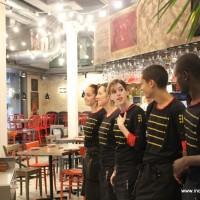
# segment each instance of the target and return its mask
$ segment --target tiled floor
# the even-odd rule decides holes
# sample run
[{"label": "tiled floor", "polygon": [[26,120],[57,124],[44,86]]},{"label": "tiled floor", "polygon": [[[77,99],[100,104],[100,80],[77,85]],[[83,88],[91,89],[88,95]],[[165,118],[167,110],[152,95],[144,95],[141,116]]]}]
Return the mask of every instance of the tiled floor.
[{"label": "tiled floor", "polygon": [[[34,200],[38,198],[40,198],[39,192],[39,188],[37,191],[35,188],[35,181],[34,179],[30,181],[30,192],[29,194],[30,200]],[[22,188],[24,189],[23,192],[23,196],[20,196],[20,194],[19,183],[18,186],[16,193],[17,198],[15,199],[20,200],[26,200],[25,193],[25,186]],[[84,198],[82,197],[78,197],[74,195],[73,194],[71,199],[74,200],[81,200]],[[43,190],[43,197],[47,197],[46,196],[44,192],[44,188]],[[57,183],[57,187],[59,190],[59,183]],[[56,195],[55,189],[54,192]],[[49,189],[48,192],[46,193],[49,193]]]},{"label": "tiled floor", "polygon": [[[31,179],[33,180],[30,180],[30,185],[29,189],[30,187],[29,198],[30,200],[34,200],[38,198],[40,198],[39,191],[39,187],[36,191],[35,186],[36,182],[35,179]],[[25,187],[25,183],[22,184],[24,184],[23,187],[23,194],[24,195],[20,196],[20,189],[19,182],[17,182],[16,199],[19,200],[26,200]],[[82,196],[78,197],[76,195],[72,195],[72,200],[82,200],[83,198]],[[58,179],[59,174],[56,174],[57,184],[57,190],[61,189],[60,188],[60,183]],[[49,194],[49,176],[47,176],[47,194]],[[44,184],[43,186],[43,197],[46,197],[46,195],[44,191]],[[48,159],[44,157],[40,158],[43,159],[45,161]],[[54,188],[54,194],[56,194],[57,193]],[[66,194],[67,196],[67,193]]]}]

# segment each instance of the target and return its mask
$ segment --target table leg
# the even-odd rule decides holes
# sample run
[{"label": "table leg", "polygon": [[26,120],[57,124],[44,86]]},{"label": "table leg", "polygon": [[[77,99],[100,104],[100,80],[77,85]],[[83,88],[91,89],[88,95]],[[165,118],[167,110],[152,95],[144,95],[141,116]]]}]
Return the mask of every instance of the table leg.
[{"label": "table leg", "polygon": [[70,151],[69,156],[69,169],[73,168],[72,167],[72,153]]},{"label": "table leg", "polygon": [[52,164],[52,157],[53,156],[49,155],[49,171],[50,175],[49,173],[50,188],[50,199],[53,200],[53,179]]}]

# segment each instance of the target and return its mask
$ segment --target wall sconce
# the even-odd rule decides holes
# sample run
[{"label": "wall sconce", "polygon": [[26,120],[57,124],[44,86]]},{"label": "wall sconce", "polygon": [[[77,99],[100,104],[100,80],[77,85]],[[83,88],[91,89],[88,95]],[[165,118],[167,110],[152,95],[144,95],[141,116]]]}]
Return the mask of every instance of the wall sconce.
[{"label": "wall sconce", "polygon": [[20,75],[20,77],[25,78],[27,76],[26,72],[21,72]]},{"label": "wall sconce", "polygon": [[27,101],[27,96],[25,92],[23,92],[21,96],[21,100],[25,101],[26,99]]},{"label": "wall sconce", "polygon": [[85,91],[83,91],[81,95],[82,98],[86,97],[85,96]]},{"label": "wall sconce", "polygon": [[43,75],[41,75],[40,78],[42,80],[46,80],[47,78],[47,76]]},{"label": "wall sconce", "polygon": [[45,99],[48,100],[50,99],[50,97],[48,93],[45,94]]}]

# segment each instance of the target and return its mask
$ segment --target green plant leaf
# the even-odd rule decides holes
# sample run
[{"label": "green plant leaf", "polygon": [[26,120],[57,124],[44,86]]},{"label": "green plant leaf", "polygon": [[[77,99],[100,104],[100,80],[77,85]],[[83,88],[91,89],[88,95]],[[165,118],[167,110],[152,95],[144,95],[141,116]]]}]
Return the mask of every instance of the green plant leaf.
[{"label": "green plant leaf", "polygon": [[200,2],[196,7],[194,11],[192,22],[192,24],[188,35],[188,39],[191,40],[195,33],[197,29],[200,19]]},{"label": "green plant leaf", "polygon": [[177,24],[180,19],[189,5],[190,4],[190,0],[187,0],[187,1],[183,7],[181,11],[172,24],[169,28],[167,32],[168,33],[172,31]]}]

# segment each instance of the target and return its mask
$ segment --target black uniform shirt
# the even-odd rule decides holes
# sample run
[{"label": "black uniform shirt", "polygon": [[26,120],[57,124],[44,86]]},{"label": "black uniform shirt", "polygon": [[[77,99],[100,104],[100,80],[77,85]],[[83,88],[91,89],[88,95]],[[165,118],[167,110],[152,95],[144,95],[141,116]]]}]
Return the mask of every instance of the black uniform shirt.
[{"label": "black uniform shirt", "polygon": [[106,166],[114,166],[115,150],[115,139],[113,131],[115,121],[118,116],[120,112],[121,111],[117,109],[109,116],[105,116],[103,120],[99,129],[99,141],[101,156],[101,160],[103,165]]},{"label": "black uniform shirt", "polygon": [[189,107],[188,107],[184,115],[185,131],[186,140],[187,144],[187,154],[190,155],[200,155],[200,103],[197,104]]},{"label": "black uniform shirt", "polygon": [[[161,109],[157,109],[157,103],[153,102],[148,106],[147,111],[147,128],[146,132],[147,144],[145,151],[144,158],[144,162],[148,162],[155,163],[153,162],[163,163],[172,161],[182,156],[182,151],[181,140],[185,140],[184,135],[184,130],[183,115],[185,108],[183,104],[174,98],[165,108]],[[148,109],[151,108],[151,110]]]},{"label": "black uniform shirt", "polygon": [[135,134],[138,138],[137,139],[136,144],[133,148],[127,144],[127,140],[123,133],[120,130],[118,126],[116,121],[114,125],[114,132],[116,144],[115,158],[115,162],[117,166],[125,166],[128,164],[137,164],[141,161],[145,145],[145,114],[144,112],[139,106],[132,104],[127,111],[127,113],[125,123],[125,127],[129,130],[131,134]]},{"label": "black uniform shirt", "polygon": [[89,148],[92,147],[98,147],[98,131],[101,123],[106,113],[104,109],[100,109],[99,111],[94,113],[90,113],[87,118],[86,124],[83,128],[85,136],[85,147]]}]

